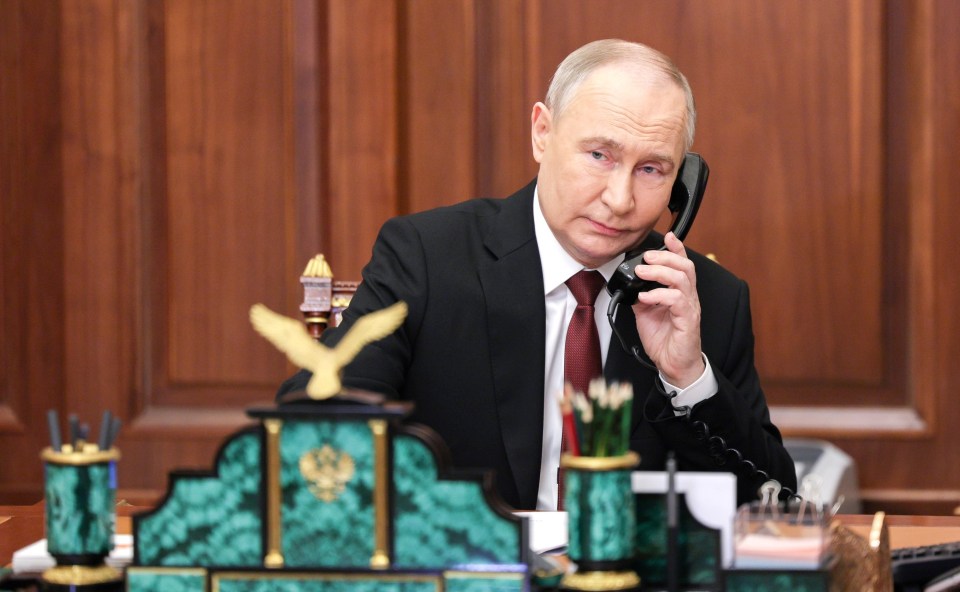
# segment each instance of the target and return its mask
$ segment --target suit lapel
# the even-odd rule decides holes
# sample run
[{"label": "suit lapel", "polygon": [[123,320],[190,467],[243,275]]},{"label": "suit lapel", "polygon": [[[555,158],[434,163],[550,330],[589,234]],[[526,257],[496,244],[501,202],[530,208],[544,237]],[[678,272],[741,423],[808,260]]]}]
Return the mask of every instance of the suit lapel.
[{"label": "suit lapel", "polygon": [[496,400],[503,443],[522,507],[534,507],[538,488],[543,426],[543,414],[545,315],[541,266],[534,230],[532,211],[533,182],[503,202],[501,211],[490,219],[490,225],[485,236],[485,245],[494,257],[491,261],[481,266],[478,273],[486,304],[488,335]]}]

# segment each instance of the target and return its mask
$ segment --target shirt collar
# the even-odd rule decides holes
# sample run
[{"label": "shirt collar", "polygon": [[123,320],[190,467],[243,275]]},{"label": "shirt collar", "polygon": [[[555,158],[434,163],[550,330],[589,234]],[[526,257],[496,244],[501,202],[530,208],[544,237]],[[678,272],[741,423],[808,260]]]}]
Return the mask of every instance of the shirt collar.
[{"label": "shirt collar", "polygon": [[[535,233],[540,255],[543,276],[544,294],[549,294],[563,284],[573,275],[586,268],[566,252],[549,227],[540,208],[538,188],[534,188],[533,210]],[[595,269],[602,274],[607,282],[625,256],[621,254]]]}]

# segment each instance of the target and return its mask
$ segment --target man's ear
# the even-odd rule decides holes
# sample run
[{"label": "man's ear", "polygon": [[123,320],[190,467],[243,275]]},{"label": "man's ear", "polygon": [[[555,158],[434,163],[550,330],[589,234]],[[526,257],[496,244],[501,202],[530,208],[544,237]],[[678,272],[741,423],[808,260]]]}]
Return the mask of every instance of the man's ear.
[{"label": "man's ear", "polygon": [[536,162],[541,163],[543,155],[546,149],[547,140],[552,127],[552,115],[549,109],[541,102],[537,102],[533,108],[531,116],[531,133],[533,156]]}]

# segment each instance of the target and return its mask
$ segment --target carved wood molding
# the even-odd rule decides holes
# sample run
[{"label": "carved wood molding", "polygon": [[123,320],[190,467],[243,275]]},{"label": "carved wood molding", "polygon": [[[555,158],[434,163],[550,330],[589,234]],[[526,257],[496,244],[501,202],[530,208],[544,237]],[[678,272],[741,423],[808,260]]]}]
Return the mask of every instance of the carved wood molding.
[{"label": "carved wood molding", "polygon": [[771,416],[774,422],[781,430],[785,436],[823,437],[829,439],[850,439],[883,436],[922,438],[934,436],[930,425],[912,407],[825,407],[771,406]]},{"label": "carved wood molding", "polygon": [[178,435],[209,436],[212,441],[222,439],[244,426],[253,423],[242,408],[232,407],[198,408],[159,406],[152,406],[143,410],[134,418],[124,436],[133,439],[156,437],[167,438]]}]

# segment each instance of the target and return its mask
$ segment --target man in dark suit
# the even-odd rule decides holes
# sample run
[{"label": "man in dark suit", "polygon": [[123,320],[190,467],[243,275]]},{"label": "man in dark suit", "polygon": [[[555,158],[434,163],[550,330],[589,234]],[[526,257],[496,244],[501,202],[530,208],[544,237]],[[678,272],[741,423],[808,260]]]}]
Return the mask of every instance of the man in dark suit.
[{"label": "man in dark suit", "polygon": [[[494,468],[499,494],[516,509],[556,509],[556,469],[560,452],[560,416],[556,400],[562,386],[565,330],[577,305],[564,281],[581,270],[596,270],[608,280],[628,250],[655,236],[651,230],[666,208],[683,156],[692,143],[695,121],[693,98],[685,78],[665,55],[640,44],[609,40],[590,43],[566,57],[553,78],[545,102],[535,104],[531,117],[533,154],[540,167],[537,179],[507,199],[483,199],[389,220],[381,230],[358,289],[340,327],[324,332],[323,341],[334,344],[357,317],[404,299],[410,314],[398,332],[367,347],[344,371],[344,385],[415,402],[413,419],[434,428],[450,447],[455,466]],[[641,468],[662,469],[667,451],[674,450],[681,470],[728,470],[737,473],[739,501],[753,499],[766,474],[795,490],[794,466],[770,417],[754,364],[752,329],[747,284],[707,259],[686,249],[670,232],[663,239],[667,250],[649,252],[637,275],[665,286],[641,294],[631,307],[621,306],[616,322],[629,341],[640,343],[656,370],[645,368],[621,347],[603,318],[610,297],[603,290],[595,302],[605,379],[632,383],[635,394],[631,447],[641,455]],[[280,394],[303,388],[309,376],[301,372],[282,385]],[[684,405],[693,408],[688,419],[674,409]],[[677,392],[672,405],[663,392]]]}]

